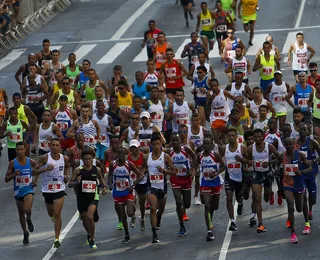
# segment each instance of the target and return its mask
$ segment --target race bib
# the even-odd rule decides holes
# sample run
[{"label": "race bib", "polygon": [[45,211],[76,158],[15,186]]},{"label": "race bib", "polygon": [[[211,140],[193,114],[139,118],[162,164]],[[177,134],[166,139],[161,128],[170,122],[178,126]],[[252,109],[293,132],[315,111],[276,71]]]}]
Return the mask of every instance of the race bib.
[{"label": "race bib", "polygon": [[199,88],[196,88],[196,96],[199,98],[206,98],[206,91],[205,93],[201,92]]},{"label": "race bib", "polygon": [[128,189],[129,187],[130,189],[130,184],[128,179],[126,178],[118,178],[120,179],[116,179],[116,190],[122,192],[120,191],[124,191]]},{"label": "race bib", "polygon": [[140,145],[141,147],[145,147],[150,146],[150,139],[140,139]]},{"label": "race bib", "polygon": [[186,176],[187,174],[187,169],[186,165],[182,164],[176,164],[174,165],[177,173],[177,176]]},{"label": "race bib", "polygon": [[61,131],[67,131],[69,128],[69,124],[66,122],[64,122],[58,121],[57,124]]},{"label": "race bib", "polygon": [[241,164],[242,163],[238,162],[234,161],[236,162],[228,162],[227,164],[227,168],[229,172],[239,171],[237,170],[241,169]]},{"label": "race bib", "polygon": [[232,59],[235,57],[235,50],[228,50],[227,53],[227,58]]},{"label": "race bib", "polygon": [[299,170],[298,165],[299,164],[285,164],[284,167],[284,171],[287,176],[293,176],[297,175],[294,173]]},{"label": "race bib", "polygon": [[270,76],[268,75],[272,75],[273,69],[272,67],[263,67],[262,69],[262,73],[265,75]]},{"label": "race bib", "polygon": [[55,75],[53,71],[51,74],[51,82],[52,84],[56,84],[57,82],[55,78]]},{"label": "race bib", "polygon": [[159,63],[163,63],[167,60],[166,59],[165,53],[161,53],[157,52],[156,61]]},{"label": "race bib", "polygon": [[213,112],[214,117],[225,117],[225,112],[223,111],[217,111]]},{"label": "race bib", "polygon": [[89,145],[88,144],[90,145],[94,143],[94,138],[92,137],[84,137],[84,141],[85,145]]},{"label": "race bib", "polygon": [[264,161],[256,161],[254,162],[255,170],[258,171],[265,171],[265,168],[261,165],[263,165]]},{"label": "race bib", "polygon": [[129,106],[120,106],[120,110],[126,112],[127,113],[131,111],[131,107]]},{"label": "race bib", "polygon": [[132,181],[133,182],[135,182],[137,180],[137,176],[132,170],[130,173],[130,177]]},{"label": "race bib", "polygon": [[237,140],[238,143],[242,144],[244,140],[243,136],[242,135],[238,135]]},{"label": "race bib", "polygon": [[297,62],[301,67],[302,68],[306,67],[307,63],[307,54],[305,53],[297,53]]},{"label": "race bib", "polygon": [[47,189],[52,192],[57,191],[59,191],[61,188],[61,184],[55,181],[51,181],[53,182],[49,182],[47,186]]},{"label": "race bib", "polygon": [[49,62],[49,60],[42,60],[41,65],[42,68],[44,68],[46,64],[50,63]]},{"label": "race bib", "polygon": [[155,114],[151,117],[152,121],[152,122],[157,121],[162,121],[163,117],[163,113],[159,113],[159,112]]},{"label": "race bib", "polygon": [[15,143],[19,142],[20,140],[21,142],[21,135],[18,133],[9,133],[11,134],[7,137],[9,137],[9,141]]},{"label": "race bib", "polygon": [[152,173],[154,174],[150,174],[150,182],[155,184],[159,184],[164,182],[164,177],[163,173]]},{"label": "race bib", "polygon": [[317,103],[316,106],[317,109],[320,109],[320,103]]},{"label": "race bib", "polygon": [[186,114],[178,114],[174,115],[176,116],[176,124],[178,125],[183,124],[187,124],[188,120],[187,117],[189,116]]},{"label": "race bib", "polygon": [[96,188],[97,184],[96,181],[82,180],[82,192],[87,193],[94,193],[96,192]]},{"label": "race bib", "polygon": [[166,73],[166,76],[170,78],[176,76],[176,68],[174,67],[172,68],[167,68],[165,69]]},{"label": "race bib", "polygon": [[50,147],[50,143],[52,142],[47,141],[43,141],[39,143],[41,144],[40,145],[41,149],[49,149]]},{"label": "race bib", "polygon": [[216,30],[218,32],[222,33],[226,31],[227,30],[227,26],[225,25],[218,25],[218,26]]},{"label": "race bib", "polygon": [[30,184],[31,180],[30,176],[16,176],[16,186],[20,187],[27,186]]},{"label": "race bib", "polygon": [[209,181],[214,179],[217,177],[213,177],[212,179],[211,175],[216,172],[216,170],[212,168],[206,168],[204,169],[203,170],[203,176],[204,180]]},{"label": "race bib", "polygon": [[285,101],[285,97],[283,96],[275,96],[274,98],[274,102],[277,103],[281,103]]},{"label": "race bib", "polygon": [[119,136],[120,132],[120,126],[116,126],[115,129],[115,135]]},{"label": "race bib", "polygon": [[309,98],[298,98],[298,106],[303,108],[308,106],[308,104]]},{"label": "race bib", "polygon": [[211,19],[203,19],[202,22],[203,25],[207,25],[211,23]]},{"label": "race bib", "polygon": [[194,64],[198,62],[199,61],[198,56],[191,56],[191,64]]}]

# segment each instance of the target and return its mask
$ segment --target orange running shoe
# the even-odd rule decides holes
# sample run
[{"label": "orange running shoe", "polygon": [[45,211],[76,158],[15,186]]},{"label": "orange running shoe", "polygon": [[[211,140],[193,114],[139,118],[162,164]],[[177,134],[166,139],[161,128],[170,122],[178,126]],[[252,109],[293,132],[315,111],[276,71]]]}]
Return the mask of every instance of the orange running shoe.
[{"label": "orange running shoe", "polygon": [[189,219],[186,213],[184,213],[183,216],[183,221],[188,221]]},{"label": "orange running shoe", "polygon": [[290,229],[291,225],[289,220],[287,220],[286,223],[286,228],[289,229]]}]

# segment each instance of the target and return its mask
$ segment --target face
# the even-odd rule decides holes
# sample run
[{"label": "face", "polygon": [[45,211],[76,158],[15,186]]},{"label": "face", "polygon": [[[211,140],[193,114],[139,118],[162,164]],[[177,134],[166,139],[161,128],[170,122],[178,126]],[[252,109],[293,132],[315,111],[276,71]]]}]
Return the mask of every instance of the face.
[{"label": "face", "polygon": [[253,138],[255,143],[257,144],[261,144],[264,138],[262,133],[254,133],[254,134]]},{"label": "face", "polygon": [[227,36],[230,38],[232,38],[234,33],[233,30],[227,30]]},{"label": "face", "polygon": [[70,55],[68,58],[69,63],[73,63],[71,64],[75,63],[76,59],[76,56],[74,55]]},{"label": "face", "polygon": [[76,144],[77,142],[78,147],[83,147],[84,141],[84,137],[81,133],[80,135],[76,135],[75,140]]},{"label": "face", "polygon": [[90,63],[86,61],[85,60],[82,64],[82,67],[83,71],[87,71],[90,67]]},{"label": "face", "polygon": [[201,10],[204,11],[208,10],[207,9],[207,4],[202,4],[201,6]]},{"label": "face", "polygon": [[291,151],[292,153],[293,149],[293,143],[291,138],[286,138],[284,141],[284,145],[287,151]]},{"label": "face", "polygon": [[28,63],[31,64],[35,64],[36,62],[36,56],[34,55],[29,55],[28,58]]},{"label": "face", "polygon": [[101,98],[103,94],[103,90],[102,87],[95,87],[95,90],[94,90],[96,98]]},{"label": "face", "polygon": [[209,152],[211,152],[212,147],[212,143],[210,139],[209,138],[205,138],[203,141],[203,147],[204,151],[208,153]]},{"label": "face", "polygon": [[260,108],[259,109],[259,113],[260,117],[265,118],[266,118],[267,114],[268,114],[268,110],[266,108],[262,107]]},{"label": "face", "polygon": [[35,79],[34,75],[28,75],[27,78],[28,76],[28,80],[30,84],[34,84],[35,83]]},{"label": "face", "polygon": [[191,41],[196,42],[198,39],[198,35],[196,34],[192,34],[191,37]]},{"label": "face", "polygon": [[319,81],[315,83],[315,87],[318,92],[320,92],[320,81]]},{"label": "face", "polygon": [[155,23],[151,22],[149,22],[149,29],[152,30],[155,28]]},{"label": "face", "polygon": [[264,43],[263,48],[264,53],[269,54],[271,49],[271,48],[270,44],[265,44]]},{"label": "face", "polygon": [[47,123],[51,122],[52,117],[50,112],[49,111],[45,111],[43,114],[42,118],[43,122]]},{"label": "face", "polygon": [[141,118],[141,122],[143,126],[145,126],[149,125],[150,121],[149,122],[149,118],[148,118],[144,116],[144,117]]},{"label": "face", "polygon": [[209,85],[212,90],[216,93],[218,92],[219,88],[219,84],[215,81],[210,81]]},{"label": "face", "polygon": [[18,110],[11,110],[10,112],[9,110],[9,115],[11,119],[17,119],[18,114],[17,111]]},{"label": "face", "polygon": [[236,74],[235,75],[235,82],[238,83],[242,83],[243,78],[243,74],[238,73]]},{"label": "face", "polygon": [[298,43],[302,43],[304,39],[303,35],[298,35],[297,34],[296,39]]},{"label": "face", "polygon": [[161,86],[159,87],[158,88],[159,92],[159,96],[164,96],[165,92],[164,88]]},{"label": "face", "polygon": [[[231,119],[233,119],[235,121],[239,121],[240,117],[240,113],[238,112],[232,112],[234,113],[230,115]],[[236,106],[236,103],[235,104]]]},{"label": "face", "polygon": [[59,100],[60,107],[62,108],[66,108],[68,103],[68,100],[64,99],[60,99],[62,100]]},{"label": "face", "polygon": [[103,102],[98,102],[96,106],[96,107],[98,111],[99,112],[103,112],[105,108],[105,106]]},{"label": "face", "polygon": [[206,56],[204,54],[200,54],[199,56],[198,54],[199,63],[203,63],[201,64],[205,63],[206,59]]},{"label": "face", "polygon": [[136,81],[139,82],[143,82],[143,73],[141,72],[137,72],[135,75]]},{"label": "face", "polygon": [[268,126],[270,130],[273,130],[277,128],[277,124],[276,120],[272,119],[271,118],[268,122]]},{"label": "face", "polygon": [[206,74],[202,69],[198,69],[197,72],[197,74],[199,79],[203,79],[206,75]]},{"label": "face", "polygon": [[172,61],[174,57],[174,53],[170,51],[169,50],[166,54],[167,59],[171,61]]},{"label": "face", "polygon": [[147,64],[147,68],[150,69],[154,68],[154,62],[152,61],[148,61]]},{"label": "face", "polygon": [[315,74],[316,75],[318,70],[317,67],[310,67],[310,69],[309,69],[311,74]]},{"label": "face", "polygon": [[282,75],[278,73],[276,73],[274,74],[275,80],[280,81],[282,80]]},{"label": "face", "polygon": [[195,116],[191,118],[191,122],[192,126],[199,126],[200,124],[200,118],[201,117]]},{"label": "face", "polygon": [[294,123],[299,124],[302,120],[303,119],[303,115],[300,113],[296,113],[294,114],[293,115],[293,119]]},{"label": "face", "polygon": [[24,146],[25,145],[18,145],[20,146],[16,146],[16,153],[17,157],[21,158],[22,157],[25,155],[26,150]]},{"label": "face", "polygon": [[59,141],[55,140],[54,139],[51,143],[50,148],[51,148],[51,152],[54,153],[59,153],[60,151],[61,146]]},{"label": "face", "polygon": [[250,135],[252,136],[248,136],[246,140],[245,138],[246,144],[248,146],[249,146],[253,144],[254,142],[254,136]]},{"label": "face", "polygon": [[235,53],[237,58],[240,58],[242,55],[242,49],[240,48],[236,48]]},{"label": "face", "polygon": [[125,95],[127,91],[127,87],[123,85],[118,85],[119,94],[120,93],[123,97]]},{"label": "face", "polygon": [[138,154],[139,150],[140,149],[135,146],[131,146],[129,149],[131,154],[136,155]]},{"label": "face", "polygon": [[286,137],[290,137],[292,130],[290,126],[286,125],[285,125],[283,129],[283,136]]},{"label": "face", "polygon": [[253,94],[255,99],[259,99],[261,97],[261,93],[260,89],[255,89],[254,91],[253,89]]},{"label": "face", "polygon": [[161,150],[162,144],[161,146],[161,141],[159,140],[154,140],[154,142],[153,140],[151,144],[152,150],[152,151],[159,152]]},{"label": "face", "polygon": [[113,69],[113,73],[116,78],[118,75],[118,77],[122,75],[122,70],[118,69],[114,70]]},{"label": "face", "polygon": [[93,156],[91,154],[87,154],[83,156],[82,159],[85,166],[88,167],[91,165],[92,165],[93,161]]},{"label": "face", "polygon": [[152,98],[158,98],[159,96],[159,89],[157,88],[152,88],[150,94]]},{"label": "face", "polygon": [[171,139],[172,147],[175,148],[179,148],[180,146],[180,139],[178,135],[173,135],[172,137],[171,135]]},{"label": "face", "polygon": [[54,52],[53,54],[52,52],[52,60],[54,61],[58,61],[60,57],[60,54],[58,52]]},{"label": "face", "polygon": [[91,80],[95,80],[96,78],[96,72],[94,70],[90,70],[88,74],[89,74],[90,81]]},{"label": "face", "polygon": [[236,132],[232,131],[230,131],[230,133],[229,131],[227,135],[228,141],[230,144],[234,144],[235,143],[237,139],[237,135]]},{"label": "face", "polygon": [[50,48],[50,43],[49,42],[45,42],[44,44],[43,42],[43,49],[45,50],[49,50]]},{"label": "face", "polygon": [[110,141],[110,147],[113,149],[117,149],[119,146],[119,142],[118,138],[112,138]]},{"label": "face", "polygon": [[159,34],[158,37],[159,42],[163,43],[164,41],[165,43],[165,35],[161,34]]},{"label": "face", "polygon": [[181,139],[185,139],[187,137],[188,129],[185,127],[180,127],[178,133],[179,131],[179,136]]},{"label": "face", "polygon": [[59,72],[55,74],[55,79],[58,81],[56,82],[61,82],[63,77],[63,76],[62,72]]},{"label": "face", "polygon": [[239,108],[238,109],[243,107],[243,98],[240,96],[238,96],[234,102],[235,107]]},{"label": "face", "polygon": [[70,84],[69,80],[65,79],[63,79],[62,82],[62,86],[64,90],[68,90],[70,88]]},{"label": "face", "polygon": [[134,113],[131,117],[132,124],[134,125],[138,125],[139,123],[139,118],[140,120],[139,115],[135,114]]},{"label": "face", "polygon": [[299,133],[300,137],[306,137],[308,132],[307,127],[305,124],[301,124],[299,128]]},{"label": "face", "polygon": [[29,66],[29,71],[33,73],[36,73],[37,71],[37,67],[35,66]]},{"label": "face", "polygon": [[217,11],[221,11],[222,10],[222,6],[221,3],[217,3],[216,6]]},{"label": "face", "polygon": [[176,102],[181,103],[183,102],[184,98],[184,93],[181,91],[176,91],[175,98]]},{"label": "face", "polygon": [[21,103],[21,98],[17,96],[15,96],[11,99],[13,100],[13,104],[16,106],[20,105]]},{"label": "face", "polygon": [[116,108],[118,104],[118,100],[116,98],[112,97],[111,99],[110,97],[110,107],[115,108]]},{"label": "face", "polygon": [[85,107],[86,108],[81,108],[80,112],[81,110],[81,116],[84,118],[88,118],[90,114],[90,109]]},{"label": "face", "polygon": [[135,109],[139,109],[141,106],[141,99],[139,98],[134,98],[133,101],[133,106]]},{"label": "face", "polygon": [[300,74],[302,75],[298,75],[298,79],[300,83],[305,83],[306,81],[306,75],[304,74]]}]

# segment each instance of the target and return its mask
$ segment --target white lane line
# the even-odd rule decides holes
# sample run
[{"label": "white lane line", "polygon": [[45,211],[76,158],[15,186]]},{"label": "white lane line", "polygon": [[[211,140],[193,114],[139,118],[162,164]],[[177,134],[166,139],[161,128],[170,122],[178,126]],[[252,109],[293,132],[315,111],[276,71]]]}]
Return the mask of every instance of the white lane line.
[{"label": "white lane line", "polygon": [[20,57],[27,49],[25,48],[21,49],[16,49],[12,50],[9,54],[2,59],[0,61],[0,70],[7,66]]},{"label": "white lane line", "polygon": [[[97,44],[90,44],[86,45],[83,45],[74,52],[76,55],[77,61],[79,61],[86,55],[94,48],[95,48]],[[61,63],[64,65],[70,64],[69,63],[68,59],[65,60]]]},{"label": "white lane line", "polygon": [[[300,32],[303,33],[302,31],[297,31],[293,32],[289,32],[286,39],[285,43],[282,50],[281,54],[287,54],[290,47],[292,43],[296,42],[296,33]],[[283,62],[287,62],[288,61],[288,57],[286,56],[283,61]]]},{"label": "white lane line", "polygon": [[140,62],[147,61],[148,58],[146,48],[142,48],[142,49],[138,55],[134,58],[133,62]]},{"label": "white lane line", "polygon": [[131,42],[123,42],[119,43],[116,43],[101,59],[96,63],[99,64],[105,64],[112,63],[125,49],[129,46]]},{"label": "white lane line", "polygon": [[306,2],[306,0],[302,0],[301,3],[299,11],[296,22],[295,27],[295,28],[299,28],[303,13]]},{"label": "white lane line", "polygon": [[[227,255],[228,249],[231,241],[232,235],[232,231],[229,231],[229,228],[231,221],[229,220],[226,233],[222,246],[219,256],[218,260],[225,260]],[[234,219],[236,222],[237,216],[237,208],[238,204],[235,200],[234,209]]]},{"label": "white lane line", "polygon": [[209,54],[209,58],[215,58],[220,57],[219,52],[218,45],[217,41],[214,45],[213,51],[212,49]]},{"label": "white lane line", "polygon": [[[190,42],[191,41],[189,37],[188,39],[185,39],[181,45],[180,45],[175,54],[175,58],[177,59],[181,59],[181,53],[183,52],[184,46]],[[188,57],[184,58],[185,59]]]},{"label": "white lane line", "polygon": [[255,34],[253,40],[253,46],[250,46],[247,51],[246,54],[248,56],[252,55],[256,55],[256,54],[262,46],[265,41],[265,40],[268,35],[269,34]]},{"label": "white lane line", "polygon": [[142,13],[156,0],[147,0],[132,16],[128,19],[127,20],[118,30],[112,37],[111,40],[119,40],[123,35],[140,15],[144,14]]},{"label": "white lane line", "polygon": [[[63,240],[67,234],[71,229],[78,219],[79,218],[78,211],[76,211],[76,212],[72,218],[64,229],[61,233],[60,238],[60,242],[61,244]],[[57,249],[52,247],[45,256],[44,256],[42,260],[49,260],[54,254],[57,250]]]}]

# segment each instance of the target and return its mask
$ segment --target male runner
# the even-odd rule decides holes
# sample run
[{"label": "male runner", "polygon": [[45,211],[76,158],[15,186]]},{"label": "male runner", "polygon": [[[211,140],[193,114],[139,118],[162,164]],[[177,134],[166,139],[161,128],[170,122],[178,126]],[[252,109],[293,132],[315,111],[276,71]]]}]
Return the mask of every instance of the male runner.
[{"label": "male runner", "polygon": [[238,18],[242,20],[244,31],[246,32],[250,29],[249,43],[247,43],[251,46],[253,45],[252,40],[253,42],[254,33],[254,29],[256,21],[258,8],[258,0],[240,0],[239,4],[238,5]]},{"label": "male runner", "polygon": [[258,86],[257,86],[252,89],[253,96],[253,100],[250,100],[248,104],[247,103],[247,108],[248,108],[252,111],[255,116],[255,117],[251,119],[257,119],[259,115],[259,109],[261,105],[266,105],[268,109],[272,114],[272,117],[276,117],[276,113],[270,101],[266,100],[262,95],[261,88]]}]

